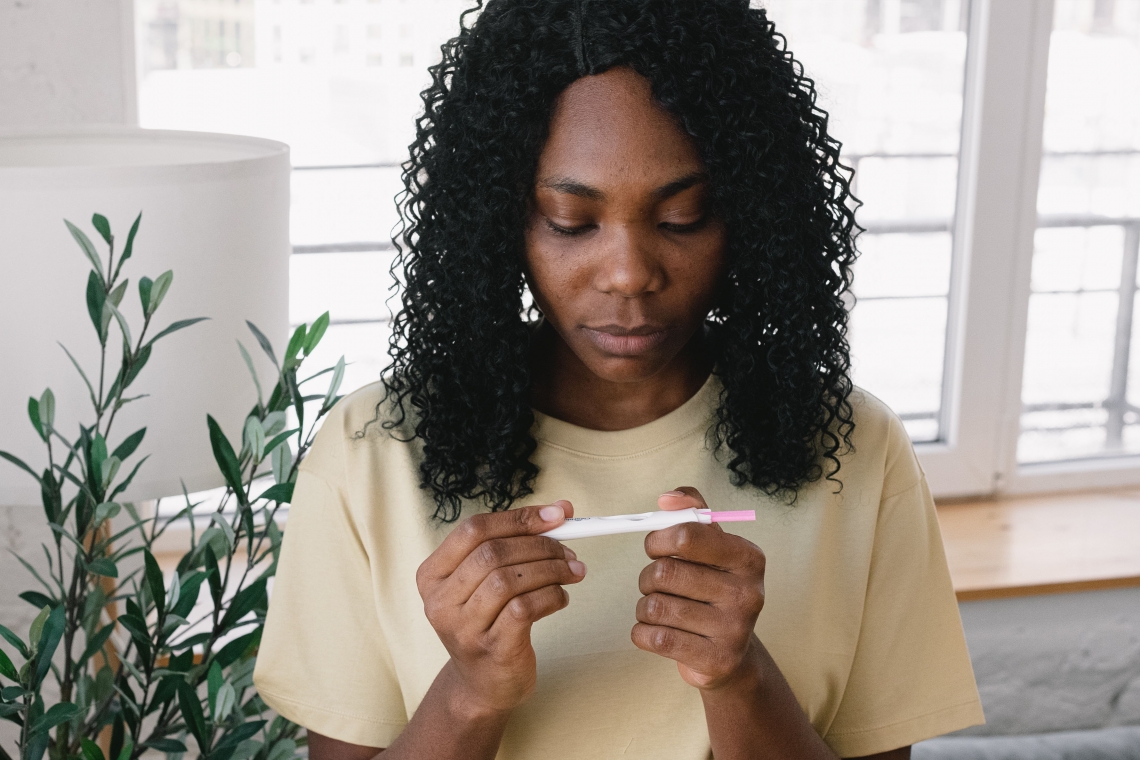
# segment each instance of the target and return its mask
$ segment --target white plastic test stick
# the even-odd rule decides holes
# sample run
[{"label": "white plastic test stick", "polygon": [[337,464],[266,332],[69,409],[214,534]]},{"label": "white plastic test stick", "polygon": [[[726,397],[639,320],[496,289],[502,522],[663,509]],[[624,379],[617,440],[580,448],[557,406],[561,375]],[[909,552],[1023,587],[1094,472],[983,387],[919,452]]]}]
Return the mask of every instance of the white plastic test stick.
[{"label": "white plastic test stick", "polygon": [[559,541],[564,540],[622,533],[653,531],[688,522],[697,522],[707,524],[719,522],[755,521],[755,510],[713,512],[708,509],[689,508],[684,510],[658,511],[635,514],[591,517],[572,517],[567,519],[563,525],[541,534]]}]

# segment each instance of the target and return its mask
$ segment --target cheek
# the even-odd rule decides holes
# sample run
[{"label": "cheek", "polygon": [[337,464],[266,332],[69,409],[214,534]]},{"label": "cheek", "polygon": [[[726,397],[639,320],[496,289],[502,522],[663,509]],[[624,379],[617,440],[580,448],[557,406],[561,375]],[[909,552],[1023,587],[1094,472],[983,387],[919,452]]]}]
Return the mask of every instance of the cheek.
[{"label": "cheek", "polygon": [[556,319],[564,304],[572,300],[573,294],[577,289],[575,282],[580,273],[570,264],[571,258],[538,243],[528,235],[526,239],[525,268],[528,285],[536,302],[547,317]]}]

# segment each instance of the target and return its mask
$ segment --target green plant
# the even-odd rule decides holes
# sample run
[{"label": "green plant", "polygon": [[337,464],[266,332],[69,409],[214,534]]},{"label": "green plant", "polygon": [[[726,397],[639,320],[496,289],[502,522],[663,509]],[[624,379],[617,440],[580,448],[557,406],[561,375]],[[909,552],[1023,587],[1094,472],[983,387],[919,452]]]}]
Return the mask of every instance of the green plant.
[{"label": "green plant", "polygon": [[[289,760],[304,741],[298,726],[272,714],[252,686],[252,673],[267,606],[266,584],[275,572],[282,535],[274,517],[290,499],[299,464],[309,448],[320,421],[337,401],[345,361],[300,380],[297,374],[329,326],[328,314],[295,330],[280,363],[268,339],[250,322],[249,329],[277,369],[277,380],[266,400],[249,351],[238,343],[257,390],[257,401],[246,418],[240,447],[234,447],[211,416],[205,428],[226,487],[215,503],[192,503],[185,490],[177,513],[143,518],[133,504],[119,500],[147,458],[136,455],[147,428],[131,432],[111,447],[116,412],[141,397],[127,395],[160,339],[201,320],[179,320],[147,339],[153,318],[172,284],[172,271],[137,282],[144,320],[135,338],[120,308],[129,284],[119,276],[132,251],[141,216],[134,221],[118,261],[109,222],[97,213],[91,222],[109,249],[105,264],[87,234],[69,222],[65,223],[91,264],[85,302],[101,348],[98,374],[90,375],[68,354],[90,393],[93,419],[72,439],[55,427],[55,400],[50,388],[27,404],[31,422],[45,446],[47,464],[41,472],[6,451],[0,456],[29,473],[40,485],[45,515],[55,542],[43,545],[47,572],[41,573],[25,558],[19,559],[43,588],[19,595],[40,609],[26,639],[0,625],[0,634],[10,648],[0,647],[0,717],[20,726],[17,753],[21,760],[41,760],[46,750],[52,760],[132,760],[148,749],[176,757],[187,751],[186,738],[193,737],[200,756],[216,760]],[[168,579],[152,551],[155,541],[174,524],[189,527],[189,547]],[[301,388],[329,373],[326,393],[306,396]],[[128,525],[116,534],[109,525],[121,512]],[[44,696],[49,675],[56,682],[58,699]],[[121,352],[112,339],[112,322],[121,338]],[[14,758],[0,746],[0,760]]]}]

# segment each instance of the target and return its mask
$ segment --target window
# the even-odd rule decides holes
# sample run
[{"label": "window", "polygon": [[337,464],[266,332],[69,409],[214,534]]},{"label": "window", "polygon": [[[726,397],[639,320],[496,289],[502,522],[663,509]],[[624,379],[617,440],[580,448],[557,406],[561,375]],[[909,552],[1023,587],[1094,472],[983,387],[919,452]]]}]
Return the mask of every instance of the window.
[{"label": "window", "polygon": [[1140,331],[1134,330],[1140,221],[1140,2],[1057,0],[1051,37],[1045,103],[1043,150],[1037,199],[1038,221],[1033,258],[1027,328],[1018,459],[1023,463],[1140,453],[1140,347],[1134,350]]},{"label": "window", "polygon": [[936,441],[943,438],[942,405],[954,242],[952,231],[957,185],[969,8],[967,0],[901,0],[894,2],[835,0],[763,0],[778,31],[786,35],[789,48],[818,86],[820,106],[830,113],[829,131],[844,143],[841,159],[855,169],[853,192],[865,203],[856,217],[867,230],[859,239],[861,256],[855,270],[854,294],[857,298],[850,325],[855,380],[899,412],[913,441]]},{"label": "window", "polygon": [[[1134,329],[1140,249],[1140,0],[752,0],[765,6],[817,87],[846,162],[855,167],[855,194],[864,201],[851,327],[855,380],[901,413],[933,490],[941,496],[1140,484],[1140,329]],[[291,318],[298,323],[330,310],[334,320],[317,361],[331,363],[342,353],[351,361],[343,388],[351,389],[376,379],[386,362],[393,203],[427,72],[472,0],[350,0],[346,2],[137,0],[140,123],[144,126],[243,133],[281,139],[294,149]]]}]

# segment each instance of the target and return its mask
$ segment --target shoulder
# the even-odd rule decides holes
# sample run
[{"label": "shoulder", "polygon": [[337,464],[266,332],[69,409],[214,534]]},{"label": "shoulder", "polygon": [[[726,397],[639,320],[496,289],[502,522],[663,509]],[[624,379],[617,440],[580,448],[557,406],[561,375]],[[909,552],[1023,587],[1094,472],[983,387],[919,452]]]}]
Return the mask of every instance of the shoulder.
[{"label": "shoulder", "polygon": [[884,499],[908,489],[923,479],[923,474],[907,432],[899,416],[877,397],[860,387],[855,387],[849,398],[855,427],[851,439],[852,449],[841,457],[841,480],[843,467],[882,477]]},{"label": "shoulder", "polygon": [[399,407],[388,394],[383,380],[366,385],[341,399],[327,415],[301,468],[332,482],[338,481],[351,466],[351,460],[364,456],[370,458],[380,455],[388,448],[406,448],[409,444],[411,425],[401,412]]}]

